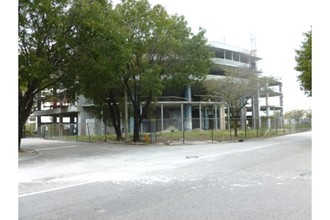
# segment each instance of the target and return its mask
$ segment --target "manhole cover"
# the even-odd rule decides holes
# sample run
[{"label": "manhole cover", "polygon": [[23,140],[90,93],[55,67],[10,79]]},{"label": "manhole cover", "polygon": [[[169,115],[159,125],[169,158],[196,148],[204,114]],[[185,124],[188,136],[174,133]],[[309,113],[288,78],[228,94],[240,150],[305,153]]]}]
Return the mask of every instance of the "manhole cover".
[{"label": "manhole cover", "polygon": [[186,156],[187,159],[193,159],[200,158],[198,156]]},{"label": "manhole cover", "polygon": [[305,173],[301,173],[300,176],[305,177],[306,176],[310,176],[311,174],[311,172],[307,172]]}]

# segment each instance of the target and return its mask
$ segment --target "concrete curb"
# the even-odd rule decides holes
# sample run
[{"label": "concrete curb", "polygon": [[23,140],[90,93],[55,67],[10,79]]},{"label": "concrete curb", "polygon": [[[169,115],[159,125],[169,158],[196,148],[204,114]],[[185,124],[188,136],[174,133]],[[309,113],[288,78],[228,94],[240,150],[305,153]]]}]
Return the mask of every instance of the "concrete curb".
[{"label": "concrete curb", "polygon": [[22,161],[30,159],[38,155],[38,152],[34,150],[21,150],[19,153],[19,161]]}]

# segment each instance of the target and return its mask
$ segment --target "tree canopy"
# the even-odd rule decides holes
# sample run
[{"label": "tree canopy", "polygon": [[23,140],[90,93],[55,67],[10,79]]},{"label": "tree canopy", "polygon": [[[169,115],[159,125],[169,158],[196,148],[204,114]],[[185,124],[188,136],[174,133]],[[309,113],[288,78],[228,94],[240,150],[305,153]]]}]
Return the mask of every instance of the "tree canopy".
[{"label": "tree canopy", "polygon": [[103,0],[88,1],[90,0],[75,0],[69,12],[74,22],[74,29],[76,34],[75,39],[75,55],[70,68],[70,72],[75,74],[79,78],[79,82],[76,88],[75,92],[83,95],[87,98],[92,100],[100,109],[104,109],[103,118],[110,118],[115,129],[118,140],[122,139],[121,131],[120,110],[119,104],[124,93],[120,80],[120,70],[125,63],[126,58],[126,54],[122,46],[124,40],[121,35],[120,27],[116,24],[115,13],[111,4]]},{"label": "tree canopy", "polygon": [[231,113],[233,118],[234,124],[234,128],[235,136],[237,137],[238,118],[241,116],[241,111],[248,103],[251,98],[256,95],[261,88],[267,89],[267,83],[274,79],[271,77],[260,77],[257,75],[252,74],[243,78],[240,74],[234,71],[230,72],[226,72],[224,76],[220,76],[219,78],[205,81],[205,86],[211,95],[218,96],[225,102],[226,102]]},{"label": "tree canopy", "polygon": [[[176,84],[182,86],[197,80],[201,80],[205,78],[208,73],[212,63],[211,59],[212,55],[207,48],[206,41],[204,35],[205,31],[201,29],[196,35],[192,33],[183,16],[173,15],[169,15],[166,11],[163,6],[159,5],[152,6],[147,0],[126,0],[116,6],[115,10],[117,14],[118,24],[122,33],[122,38],[126,40],[122,44],[123,49],[127,52],[128,59],[121,72],[121,82],[130,99],[133,107],[134,119],[134,134],[133,141],[139,141],[139,129],[143,119],[145,118],[151,103],[156,100],[161,93],[165,85]],[[140,106],[143,104],[142,112],[140,112]]]},{"label": "tree canopy", "polygon": [[[104,0],[40,0],[26,1],[20,0],[19,5],[19,94],[20,140],[25,122],[33,111],[37,94],[45,89],[62,88],[69,92],[80,93],[93,100],[99,106],[108,104],[110,117],[115,118],[113,125],[120,128],[120,119],[121,111],[118,105],[123,99],[125,91],[132,104],[134,119],[134,141],[139,141],[139,129],[143,119],[147,116],[151,103],[156,101],[165,86],[181,86],[193,83],[204,79],[213,63],[211,59],[212,55],[206,46],[205,30],[201,29],[196,35],[192,33],[183,16],[169,15],[163,6],[159,5],[152,6],[147,0],[123,0],[114,7],[111,2]],[[117,138],[122,134],[118,129]]]},{"label": "tree canopy", "polygon": [[[296,110],[292,110],[285,113],[284,118],[292,120],[290,119],[293,119],[299,126],[301,119],[303,119],[303,118],[307,112],[304,110],[298,109],[294,109]],[[307,115],[310,116],[311,118],[311,115]]]},{"label": "tree canopy", "polygon": [[301,49],[295,50],[296,54],[295,59],[297,64],[296,65],[295,69],[301,73],[297,76],[297,79],[300,83],[301,89],[305,91],[305,95],[306,94],[311,97],[312,95],[312,30],[309,31],[305,33],[304,34],[305,38],[300,48]]},{"label": "tree canopy", "polygon": [[23,133],[23,127],[28,117],[34,110],[35,103],[37,94],[45,89],[63,85],[66,83],[71,84],[72,77],[68,72],[68,68],[70,60],[73,54],[73,49],[70,44],[72,35],[70,20],[67,19],[67,8],[69,4],[69,0],[37,0],[29,1],[19,0],[19,18],[18,33],[19,37],[18,41],[19,73],[19,89],[18,93],[19,97],[19,150],[20,148],[20,143]]}]

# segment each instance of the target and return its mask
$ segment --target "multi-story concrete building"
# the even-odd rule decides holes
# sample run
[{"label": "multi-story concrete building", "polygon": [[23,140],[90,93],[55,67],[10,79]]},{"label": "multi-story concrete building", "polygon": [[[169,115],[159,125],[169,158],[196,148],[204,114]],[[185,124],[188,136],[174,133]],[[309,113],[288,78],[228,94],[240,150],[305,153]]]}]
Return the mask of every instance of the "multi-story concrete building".
[{"label": "multi-story concrete building", "polygon": [[[218,97],[210,97],[205,88],[193,85],[173,90],[165,90],[157,103],[153,103],[155,107],[154,116],[156,119],[155,131],[163,131],[173,127],[179,130],[208,129],[212,126],[215,129],[226,129],[227,124],[226,120],[228,117],[226,104]],[[96,126],[92,127],[80,126],[87,123],[91,124],[95,123],[102,124],[99,114],[95,114],[93,103],[87,100],[80,95],[74,105],[69,105],[62,101],[64,97],[60,97],[51,104],[44,103],[44,107],[32,114],[37,120],[39,129],[42,124],[41,116],[48,116],[52,118],[51,123],[67,124],[69,131],[79,135],[85,135],[87,131],[91,134],[103,133],[101,127]],[[256,128],[261,127],[261,123],[265,123],[267,127],[271,128],[273,121],[269,118],[277,113],[277,121],[282,124],[283,118],[283,104],[282,83],[278,81],[272,81],[267,88],[260,89],[258,94],[251,98],[251,102],[242,110],[241,119],[241,125],[243,125],[248,121],[250,127]],[[208,78],[217,77],[223,75],[227,72],[234,71],[243,75],[262,74],[258,67],[258,61],[262,59],[257,56],[255,49],[251,51],[222,43],[209,42],[209,49],[214,52],[215,56],[213,60],[215,65],[209,73]],[[128,117],[128,121],[123,121],[123,128],[125,122],[130,132],[133,128],[133,122],[132,118]],[[148,130],[149,123],[141,126],[142,131]],[[265,115],[265,122],[260,119]]]}]

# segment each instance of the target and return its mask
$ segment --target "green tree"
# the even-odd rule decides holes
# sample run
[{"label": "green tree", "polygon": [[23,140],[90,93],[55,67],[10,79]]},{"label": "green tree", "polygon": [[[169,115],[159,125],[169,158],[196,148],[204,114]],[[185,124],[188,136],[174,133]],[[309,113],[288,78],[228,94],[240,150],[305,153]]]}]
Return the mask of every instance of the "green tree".
[{"label": "green tree", "polygon": [[308,31],[308,32],[304,33],[305,38],[299,50],[295,50],[296,54],[295,59],[297,63],[295,69],[301,73],[297,76],[299,82],[300,82],[301,89],[305,91],[305,95],[306,94],[311,97],[312,95],[312,30]]},{"label": "green tree", "polygon": [[300,125],[300,121],[302,120],[305,115],[306,111],[305,110],[301,110],[298,109],[294,110],[293,110],[285,113],[284,118],[292,120],[290,119],[292,119],[298,124],[296,125]]},{"label": "green tree", "polygon": [[[179,87],[205,78],[212,64],[211,58],[212,56],[206,46],[207,41],[204,36],[205,31],[201,29],[196,35],[192,33],[183,16],[169,15],[162,5],[151,6],[147,0],[123,0],[115,9],[123,41],[122,48],[126,55],[127,61],[121,70],[121,82],[132,104],[134,121],[134,128],[133,141],[139,141],[139,132],[141,123],[146,116],[153,101],[156,101],[165,86],[175,84]],[[143,106],[141,112],[139,106]]]},{"label": "green tree", "polygon": [[73,54],[73,49],[70,45],[70,40],[72,36],[71,26],[67,16],[67,8],[69,4],[69,0],[19,0],[19,6],[18,42],[19,62],[19,89],[18,93],[19,97],[19,139],[18,148],[20,151],[20,145],[23,134],[23,127],[30,114],[34,111],[37,94],[45,89],[62,84],[70,81],[74,79],[69,75],[67,70],[70,59]]},{"label": "green tree", "polygon": [[232,71],[230,72],[226,72],[224,76],[219,77],[218,79],[206,80],[205,82],[205,86],[211,95],[215,96],[219,96],[222,100],[226,102],[230,111],[232,119],[233,117],[234,129],[234,133],[235,137],[238,137],[238,131],[237,133],[239,119],[241,115],[241,111],[248,103],[251,98],[262,88],[266,88],[267,81],[274,80],[270,77],[259,77],[253,74],[249,75],[245,75],[242,79],[242,74],[237,72]]},{"label": "green tree", "polygon": [[[123,89],[120,80],[119,75],[121,67],[126,63],[125,52],[122,46],[124,39],[114,18],[115,15],[111,4],[104,0],[76,0],[73,4],[70,10],[70,16],[74,22],[74,30],[76,34],[75,41],[75,45],[76,49],[75,56],[70,67],[70,72],[76,74],[80,80],[75,92],[83,94],[87,98],[91,99],[100,109],[104,109],[104,118],[110,118],[117,135],[117,140],[122,140],[121,125],[121,113],[120,104],[124,95]],[[103,108],[105,103],[108,108]]]}]

